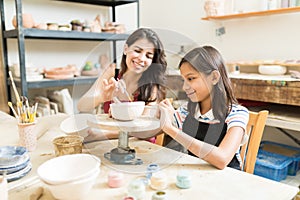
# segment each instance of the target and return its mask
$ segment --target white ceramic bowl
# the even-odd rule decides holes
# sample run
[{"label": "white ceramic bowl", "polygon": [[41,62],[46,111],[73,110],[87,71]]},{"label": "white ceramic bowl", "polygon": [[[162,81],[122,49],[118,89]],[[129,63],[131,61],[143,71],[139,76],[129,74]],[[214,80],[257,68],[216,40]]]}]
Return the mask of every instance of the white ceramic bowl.
[{"label": "white ceramic bowl", "polygon": [[93,186],[100,172],[100,169],[97,169],[94,173],[82,179],[76,181],[72,181],[64,184],[54,185],[48,184],[44,182],[45,185],[50,191],[55,198],[55,199],[68,200],[72,200],[87,199],[86,197]]},{"label": "white ceramic bowl", "polygon": [[100,167],[101,162],[99,158],[95,156],[88,154],[73,154],[69,155],[64,155],[59,157],[53,158],[47,161],[38,167],[37,172],[38,175],[43,182],[54,185],[58,184],[62,184],[81,179],[88,177],[96,172]]},{"label": "white ceramic bowl", "polygon": [[133,120],[141,116],[144,110],[145,104],[145,102],[141,101],[138,101],[134,102],[128,102],[114,103],[110,104],[111,113],[113,118],[119,120],[126,121]]},{"label": "white ceramic bowl", "polygon": [[281,75],[285,74],[287,70],[285,66],[277,65],[259,65],[258,70],[260,74],[269,75]]},{"label": "white ceramic bowl", "polygon": [[87,121],[92,118],[95,118],[95,116],[91,114],[76,114],[67,118],[63,121],[62,121],[60,125],[60,129],[64,132],[69,135],[79,135],[83,137],[86,137],[88,128]]}]

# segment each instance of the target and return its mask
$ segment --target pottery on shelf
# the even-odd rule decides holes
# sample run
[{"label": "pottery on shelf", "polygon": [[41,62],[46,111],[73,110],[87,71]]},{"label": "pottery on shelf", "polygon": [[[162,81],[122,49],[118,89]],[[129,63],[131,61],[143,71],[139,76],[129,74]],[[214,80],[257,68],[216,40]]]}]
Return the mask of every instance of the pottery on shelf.
[{"label": "pottery on shelf", "polygon": [[[22,16],[23,27],[26,28],[33,28],[35,24],[34,20],[31,14],[27,13],[23,13]],[[17,27],[17,24],[16,15],[15,15],[12,20],[12,23],[15,28]]]}]

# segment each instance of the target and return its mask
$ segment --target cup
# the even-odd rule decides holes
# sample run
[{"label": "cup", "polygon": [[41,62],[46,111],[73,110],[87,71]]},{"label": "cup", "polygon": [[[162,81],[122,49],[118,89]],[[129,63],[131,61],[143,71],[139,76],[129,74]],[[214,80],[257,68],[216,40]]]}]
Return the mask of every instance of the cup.
[{"label": "cup", "polygon": [[31,122],[33,123],[18,123],[19,141],[19,145],[23,146],[23,147],[27,148],[28,151],[33,151],[36,149],[37,143],[36,125],[36,122]]}]

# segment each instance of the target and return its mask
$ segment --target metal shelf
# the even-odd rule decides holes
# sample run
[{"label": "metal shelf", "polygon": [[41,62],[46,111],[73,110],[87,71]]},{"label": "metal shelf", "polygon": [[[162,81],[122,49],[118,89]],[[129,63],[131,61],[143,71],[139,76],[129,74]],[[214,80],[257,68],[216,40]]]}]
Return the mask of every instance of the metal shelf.
[{"label": "metal shelf", "polygon": [[[5,24],[5,15],[4,0],[0,0],[0,8],[2,39],[3,52],[4,54],[3,59],[5,74],[5,78],[7,81],[7,86],[8,100],[11,101],[11,92],[10,83],[8,77],[8,72],[9,68],[8,63],[7,39],[16,39],[18,44],[18,49],[21,77],[15,80],[17,87],[19,87],[23,96],[27,96],[29,89],[73,85],[88,84],[92,84],[96,81],[97,77],[77,77],[70,79],[59,80],[55,79],[45,79],[37,81],[26,81],[25,58],[26,53],[25,50],[25,40],[37,39],[48,40],[59,40],[96,41],[107,41],[113,43],[113,63],[116,59],[116,45],[117,41],[123,41],[127,39],[129,35],[128,34],[100,33],[88,32],[43,30],[32,28],[23,28],[22,24],[23,24],[21,15],[22,13],[22,0],[15,0],[16,13],[18,25],[15,29],[7,30]],[[69,3],[76,3],[89,4],[101,6],[109,6],[112,10],[111,20],[115,23],[116,17],[116,6],[134,3],[137,3],[137,27],[139,27],[139,0],[52,0],[55,1],[59,1]]]},{"label": "metal shelf", "polygon": [[[48,79],[46,78],[41,80],[35,81],[28,81],[27,84],[28,89],[33,89],[51,87],[66,86],[75,85],[92,84],[96,81],[97,77],[98,76],[79,76],[81,77],[76,77],[68,79]],[[19,78],[15,78],[14,80],[17,87],[20,87],[21,85],[21,81]],[[10,80],[9,79],[8,84],[10,84]]]},{"label": "metal shelf", "polygon": [[[111,41],[126,40],[128,36],[128,34],[124,34],[102,33],[85,32],[73,31],[59,31],[51,30],[29,29],[23,29],[23,31],[25,39],[51,39],[60,40],[58,39],[67,40],[81,40],[102,41]],[[6,31],[3,32],[3,37],[6,38],[17,38],[18,36],[18,31],[19,30],[15,29],[14,30],[10,30]]]},{"label": "metal shelf", "polygon": [[124,4],[135,3],[139,1],[137,0],[55,0],[58,1],[63,1],[77,3],[75,2],[80,3],[91,4],[95,5],[108,6],[112,7],[113,6],[126,5]]}]

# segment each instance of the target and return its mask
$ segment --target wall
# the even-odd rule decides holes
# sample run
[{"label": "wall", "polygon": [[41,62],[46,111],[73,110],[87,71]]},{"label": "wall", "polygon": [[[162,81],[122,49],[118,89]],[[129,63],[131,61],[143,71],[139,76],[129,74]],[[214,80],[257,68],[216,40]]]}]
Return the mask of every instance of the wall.
[{"label": "wall", "polygon": [[[250,60],[273,59],[299,59],[299,54],[297,49],[300,44],[299,36],[300,26],[298,26],[300,13],[283,14],[279,15],[238,19],[219,22],[205,21],[200,18],[206,16],[203,6],[205,1],[197,0],[182,1],[180,0],[141,0],[141,26],[147,26],[168,29],[185,35],[195,41],[200,45],[207,44],[212,44],[220,50],[226,60]],[[261,9],[260,0],[235,0],[236,3],[235,10],[251,11]],[[215,36],[215,29],[223,26],[225,26],[226,34],[220,37]]]},{"label": "wall", "polygon": [[[224,21],[210,21],[200,20],[207,15],[204,10],[204,0],[190,0],[186,1],[176,0],[141,0],[141,26],[155,27],[161,29],[166,29],[172,32],[176,32],[186,36],[197,43],[198,45],[209,44],[213,45],[220,50],[226,61],[237,60],[273,60],[300,59],[299,51],[300,43],[299,35],[300,29],[299,22],[300,12],[297,13],[283,14],[271,16],[244,18]],[[299,147],[295,142],[273,127],[266,127],[263,138],[263,140],[268,140],[275,141]],[[254,11],[260,9],[262,0],[235,0],[234,10]],[[220,27],[225,27],[226,34],[220,37],[215,35],[215,30]],[[286,130],[291,134],[299,139],[299,132]],[[175,46],[170,46],[167,48],[174,48],[174,52],[179,49]],[[179,43],[179,40],[173,40]]]}]

